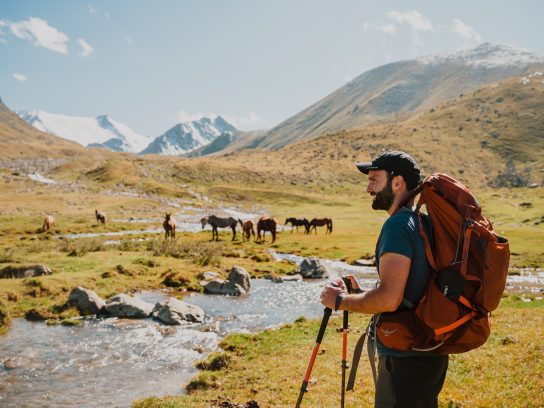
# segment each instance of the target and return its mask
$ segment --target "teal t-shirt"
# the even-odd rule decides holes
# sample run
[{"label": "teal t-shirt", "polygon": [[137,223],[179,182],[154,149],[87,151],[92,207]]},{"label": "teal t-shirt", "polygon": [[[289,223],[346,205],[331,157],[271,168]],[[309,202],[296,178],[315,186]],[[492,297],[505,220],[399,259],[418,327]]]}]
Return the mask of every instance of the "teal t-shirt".
[{"label": "teal t-shirt", "polygon": [[[431,272],[431,268],[427,260],[424,242],[419,233],[419,223],[417,215],[409,207],[402,207],[397,212],[387,219],[382,228],[376,250],[376,259],[379,259],[382,254],[390,252],[403,255],[411,259],[409,275],[403,296],[414,304],[418,302],[424,291]],[[420,352],[403,352],[390,349],[384,346],[376,339],[378,356],[393,356],[397,357],[419,355],[423,354]],[[423,225],[428,237],[430,237],[428,226],[424,220]]]}]

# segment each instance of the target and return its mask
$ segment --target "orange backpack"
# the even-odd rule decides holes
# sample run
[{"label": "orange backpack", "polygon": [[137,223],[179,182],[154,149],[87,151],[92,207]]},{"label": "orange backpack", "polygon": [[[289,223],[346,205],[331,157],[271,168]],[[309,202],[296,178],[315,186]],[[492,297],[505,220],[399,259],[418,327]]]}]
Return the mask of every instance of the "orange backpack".
[{"label": "orange backpack", "polygon": [[[390,313],[383,313],[375,317],[375,332],[381,343],[387,347],[402,351],[428,351],[438,354],[462,353],[478,347],[485,343],[490,333],[489,313],[497,308],[505,288],[510,255],[508,240],[496,234],[490,221],[481,213],[481,209],[475,198],[465,186],[450,176],[438,173],[427,178],[420,187],[409,194],[408,200],[420,194],[416,209],[419,219],[419,232],[424,241],[427,258],[432,268],[432,272],[423,295],[416,305],[410,310]],[[425,233],[421,224],[423,215],[419,211],[424,204],[432,225],[432,241]]]}]

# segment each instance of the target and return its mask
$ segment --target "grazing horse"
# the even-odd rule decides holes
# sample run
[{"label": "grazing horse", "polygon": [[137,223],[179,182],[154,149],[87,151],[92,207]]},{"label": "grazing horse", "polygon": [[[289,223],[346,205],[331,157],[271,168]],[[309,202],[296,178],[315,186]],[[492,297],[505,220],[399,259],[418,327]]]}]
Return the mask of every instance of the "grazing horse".
[{"label": "grazing horse", "polygon": [[332,219],[328,218],[315,218],[310,221],[309,226],[306,227],[306,233],[310,233],[312,229],[312,227],[317,235],[317,226],[327,226],[326,233],[332,233],[333,224],[332,223]]},{"label": "grazing horse", "polygon": [[218,228],[231,228],[233,233],[232,241],[236,236],[236,226],[238,221],[232,217],[224,218],[216,217],[215,215],[211,215],[201,219],[202,229],[208,224],[212,227],[212,240],[219,241],[218,234]]},{"label": "grazing horse", "polygon": [[105,225],[106,221],[106,214],[102,211],[95,210],[95,213],[97,224],[103,223],[101,224]]},{"label": "grazing horse", "polygon": [[293,224],[292,225],[291,232],[292,233],[295,226],[297,230],[297,234],[299,232],[298,227],[300,226],[304,226],[307,230],[309,225],[309,221],[305,218],[296,218],[290,217],[292,218],[287,218],[284,224],[285,226],[289,223]]},{"label": "grazing horse", "polygon": [[163,227],[165,231],[165,239],[169,238],[175,238],[175,234],[176,226],[175,220],[171,217],[171,213],[165,213],[165,220],[163,223]]},{"label": "grazing horse", "polygon": [[261,230],[263,233],[262,240],[264,243],[265,237],[265,232],[267,231],[271,232],[272,236],[272,243],[274,243],[276,238],[276,229],[278,223],[276,219],[270,217],[266,217],[262,216],[258,221],[257,226],[257,239],[261,242]]},{"label": "grazing horse", "polygon": [[42,228],[43,232],[46,232],[52,229],[55,225],[55,221],[54,217],[50,215],[46,215],[44,219],[44,220]]},{"label": "grazing horse", "polygon": [[254,239],[255,237],[255,224],[252,220],[248,220],[244,222],[240,219],[238,220],[242,228],[243,239],[244,243],[245,241],[249,241],[252,235]]}]

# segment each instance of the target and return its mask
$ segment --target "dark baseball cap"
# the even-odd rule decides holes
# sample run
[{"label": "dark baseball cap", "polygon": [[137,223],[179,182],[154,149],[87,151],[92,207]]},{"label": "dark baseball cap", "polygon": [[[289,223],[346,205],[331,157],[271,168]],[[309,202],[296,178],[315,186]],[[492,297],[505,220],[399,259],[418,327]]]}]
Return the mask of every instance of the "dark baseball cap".
[{"label": "dark baseball cap", "polygon": [[421,173],[418,163],[408,154],[401,151],[389,151],[379,155],[370,162],[366,162],[356,163],[358,170],[365,174],[368,174],[370,170],[385,170],[394,175],[402,175],[406,182],[409,190],[416,188],[419,184],[421,180]]}]

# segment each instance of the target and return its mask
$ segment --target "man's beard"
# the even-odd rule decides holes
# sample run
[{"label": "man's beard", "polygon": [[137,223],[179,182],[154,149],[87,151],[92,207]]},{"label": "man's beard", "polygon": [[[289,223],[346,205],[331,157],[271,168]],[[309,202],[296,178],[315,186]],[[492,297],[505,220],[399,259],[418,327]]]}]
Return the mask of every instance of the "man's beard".
[{"label": "man's beard", "polygon": [[371,205],[374,210],[389,210],[391,207],[395,198],[394,194],[392,190],[392,182],[388,181],[386,186],[380,191],[375,194],[375,198]]}]

